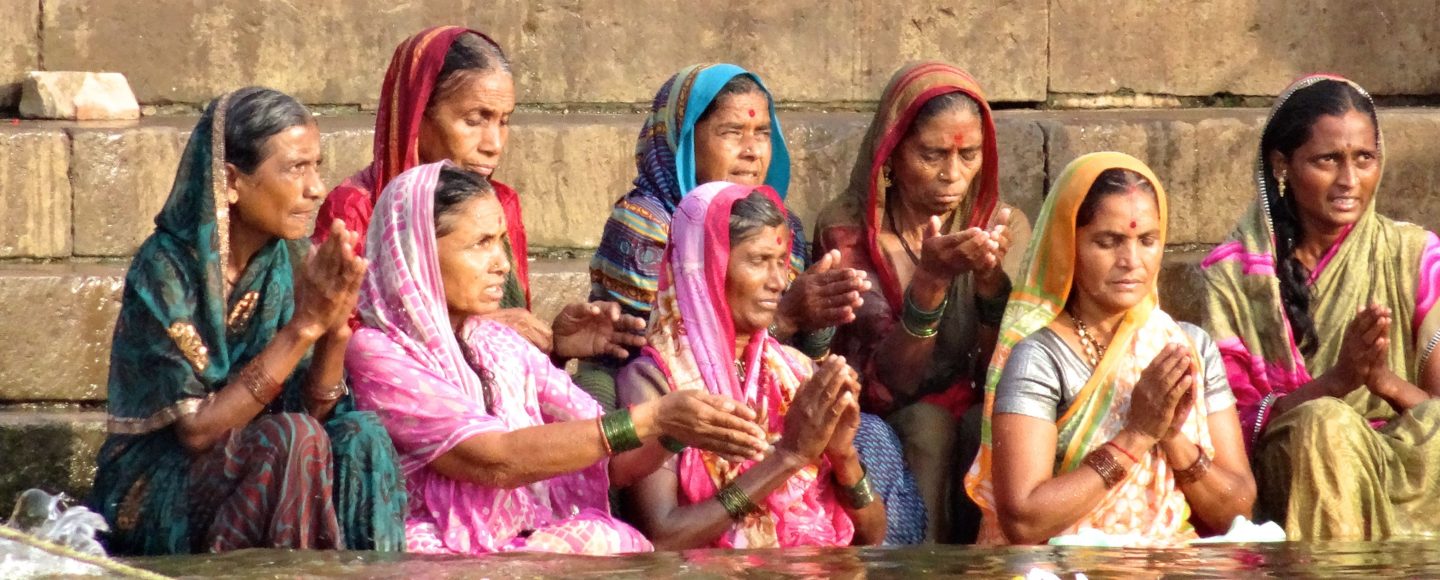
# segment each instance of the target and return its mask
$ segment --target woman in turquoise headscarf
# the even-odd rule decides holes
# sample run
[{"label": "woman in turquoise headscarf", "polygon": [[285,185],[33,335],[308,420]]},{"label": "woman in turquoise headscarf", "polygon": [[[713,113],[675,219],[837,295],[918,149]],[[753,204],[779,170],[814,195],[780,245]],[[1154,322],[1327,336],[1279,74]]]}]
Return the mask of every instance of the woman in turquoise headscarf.
[{"label": "woman in turquoise headscarf", "polygon": [[317,173],[321,158],[318,129],[312,115],[291,97],[269,89],[246,88],[213,101],[192,131],[169,197],[128,272],[111,354],[107,439],[100,452],[91,506],[109,521],[108,549],[123,554],[168,554],[264,547],[396,550],[402,548],[405,495],[391,443],[374,414],[355,412],[342,377],[344,352],[351,332],[347,324],[367,264],[350,250],[355,238],[338,223],[332,240],[310,253],[303,242],[324,190]]}]

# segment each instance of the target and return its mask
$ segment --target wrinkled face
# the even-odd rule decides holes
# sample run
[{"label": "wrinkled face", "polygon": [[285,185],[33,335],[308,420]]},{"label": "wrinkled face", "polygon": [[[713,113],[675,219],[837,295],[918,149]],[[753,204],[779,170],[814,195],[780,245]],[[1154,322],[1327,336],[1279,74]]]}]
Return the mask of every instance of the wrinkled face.
[{"label": "wrinkled face", "polygon": [[1355,224],[1373,199],[1381,173],[1378,145],[1373,121],[1368,114],[1353,110],[1342,116],[1327,115],[1319,117],[1312,127],[1310,139],[1286,159],[1276,151],[1270,157],[1277,180],[1282,171],[1288,183],[1286,195],[1293,195],[1303,224],[1309,229],[1332,230]]},{"label": "wrinkled face", "polygon": [[469,316],[488,314],[499,310],[510,265],[505,241],[506,227],[504,214],[498,199],[493,195],[483,195],[460,203],[455,210],[437,218],[437,232],[444,234],[437,237],[437,256],[447,304],[453,322]]},{"label": "wrinkled face", "polygon": [[970,191],[971,185],[979,173],[983,162],[983,132],[980,116],[963,109],[942,112],[915,126],[893,151],[889,165],[891,169],[892,191],[898,190],[899,202],[929,215],[942,215],[958,208]]},{"label": "wrinkled face", "polygon": [[423,115],[419,133],[418,154],[422,165],[448,159],[466,169],[489,178],[497,166],[508,139],[510,117],[515,107],[515,98],[512,74],[502,70],[476,73],[461,73],[460,86],[443,94]]},{"label": "wrinkled face", "polygon": [[1076,231],[1076,259],[1074,283],[1076,298],[1087,302],[1106,314],[1118,314],[1138,304],[1154,287],[1163,255],[1160,218],[1154,195],[1142,190],[1132,190],[1128,193],[1107,195],[1100,203],[1094,221]]},{"label": "wrinkled face", "polygon": [[761,329],[768,328],[775,318],[781,294],[785,289],[789,280],[789,243],[791,234],[788,227],[783,225],[772,227],[765,227],[742,241],[732,244],[726,275],[726,298],[731,310],[732,319],[737,336],[750,334]]},{"label": "wrinkled face", "polygon": [[323,161],[318,128],[315,122],[291,127],[269,137],[261,149],[262,161],[251,174],[245,174],[233,165],[227,164],[227,195],[234,194],[238,201],[232,205],[232,227],[245,228],[270,236],[290,240],[298,239],[307,235],[314,221],[316,212],[326,192],[319,175],[319,169]]},{"label": "wrinkled face", "polygon": [[697,185],[715,181],[726,181],[744,185],[763,185],[771,158],[771,123],[768,98],[763,92],[730,95],[714,102],[714,108],[705,119],[696,124],[694,134]]}]

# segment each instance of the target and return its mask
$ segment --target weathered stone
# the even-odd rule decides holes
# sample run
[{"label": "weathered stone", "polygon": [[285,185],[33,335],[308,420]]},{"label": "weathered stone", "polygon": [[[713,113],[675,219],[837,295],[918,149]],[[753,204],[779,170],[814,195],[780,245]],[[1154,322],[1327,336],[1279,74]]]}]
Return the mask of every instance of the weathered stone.
[{"label": "weathered stone", "polygon": [[1436,42],[1436,22],[1440,20],[1440,4],[1426,0],[1322,0],[1300,4],[1251,0],[1147,2],[1104,0],[1096,2],[1051,2],[1049,34],[1049,90],[1062,93],[1112,93],[1124,91],[1178,95],[1208,95],[1219,93],[1246,95],[1273,95],[1283,90],[1290,79],[1311,71],[1331,71],[1347,75],[1377,94],[1420,95],[1440,93],[1440,43]]},{"label": "weathered stone", "polygon": [[589,258],[557,260],[531,260],[530,275],[532,290],[532,310],[539,319],[551,322],[559,312],[568,304],[587,301],[590,290],[590,281],[588,272]]},{"label": "weathered stone", "polygon": [[581,115],[558,116],[525,115],[515,118],[511,138],[495,178],[516,188],[521,197],[529,242],[534,247],[592,248],[597,245],[606,219],[615,200],[629,190],[635,175],[634,144],[643,117],[636,115]]},{"label": "weathered stone", "polygon": [[0,353],[0,401],[104,400],[110,346],[114,324],[118,313],[124,270],[122,265],[49,264],[45,265],[9,265],[0,266],[0,303],[13,306],[0,310],[0,342],[9,346]]},{"label": "weathered stone", "polygon": [[74,189],[74,254],[81,256],[129,257],[154,230],[154,220],[169,194],[185,142],[181,129],[171,126],[123,127],[125,128],[71,130],[72,147],[71,184]]},{"label": "weathered stone", "polygon": [[[512,56],[522,103],[628,103],[649,101],[659,84],[679,68],[697,62],[733,61],[755,68],[783,100],[811,102],[874,101],[893,70],[907,60],[942,57],[972,70],[996,101],[1041,101],[1046,91],[1046,0],[1016,0],[955,6],[941,0],[922,0],[893,5],[854,0],[837,3],[816,0],[782,3],[747,0],[731,3],[676,3],[665,0],[577,2],[565,0],[523,0],[395,3],[364,0],[297,6],[275,0],[256,2],[177,3],[152,0],[125,4],[46,0],[43,29],[46,67],[116,70],[127,73],[142,103],[203,102],[224,90],[248,84],[270,85],[309,102],[374,104],[393,48],[407,36],[435,23],[465,24],[493,34]],[[356,14],[384,14],[382,25]],[[799,54],[825,54],[824,58],[794,58]]]},{"label": "weathered stone", "polygon": [[1187,251],[1183,252],[1167,251],[1163,261],[1158,284],[1158,289],[1161,307],[1176,320],[1200,324],[1203,318],[1206,290],[1203,278],[1199,270],[1199,264],[1208,253],[1208,248],[1203,251]]},{"label": "weathered stone", "polygon": [[89,494],[96,470],[96,457],[105,437],[105,416],[104,412],[30,409],[7,409],[0,412],[0,505],[8,506],[24,489],[37,488],[51,493],[64,492],[72,498],[83,499]]},{"label": "weathered stone", "polygon": [[71,186],[67,174],[69,162],[68,140],[63,131],[27,123],[16,127],[0,125],[0,257],[52,258],[69,255],[71,247]]},{"label": "weathered stone", "polygon": [[1377,211],[1392,218],[1417,223],[1432,231],[1440,231],[1440,171],[1435,144],[1440,143],[1440,116],[1432,109],[1392,109],[1380,111],[1380,121],[1385,144],[1384,173],[1377,194]]},{"label": "weathered stone", "polygon": [[94,120],[129,120],[138,119],[140,115],[139,106],[122,73],[114,73],[32,71],[25,77],[19,109],[22,117],[34,119],[73,120],[87,121]]},{"label": "weathered stone", "polygon": [[19,101],[21,84],[27,72],[36,69],[39,63],[40,46],[38,33],[40,2],[33,0],[0,0],[0,14],[5,15],[0,20],[0,110],[11,108]]}]

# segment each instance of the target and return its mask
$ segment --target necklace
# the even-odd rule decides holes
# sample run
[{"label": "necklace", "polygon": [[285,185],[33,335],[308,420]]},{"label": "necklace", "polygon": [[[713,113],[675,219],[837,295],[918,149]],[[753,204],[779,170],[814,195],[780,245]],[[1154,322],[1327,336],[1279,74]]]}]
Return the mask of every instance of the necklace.
[{"label": "necklace", "polygon": [[1092,368],[1098,367],[1099,362],[1103,359],[1106,353],[1108,346],[1099,344],[1086,323],[1081,320],[1072,312],[1067,311],[1074,326],[1081,343],[1084,354]]},{"label": "necklace", "polygon": [[737,358],[734,362],[738,383],[743,386],[746,379],[746,366],[743,360]]},{"label": "necklace", "polygon": [[[899,230],[894,216],[896,212],[890,211],[887,199],[886,217],[889,227],[896,236],[903,250],[914,265],[918,266],[920,262],[920,258],[914,250],[910,246],[904,234]],[[958,211],[952,211],[950,216],[942,229],[942,233],[949,232],[952,227]]]}]

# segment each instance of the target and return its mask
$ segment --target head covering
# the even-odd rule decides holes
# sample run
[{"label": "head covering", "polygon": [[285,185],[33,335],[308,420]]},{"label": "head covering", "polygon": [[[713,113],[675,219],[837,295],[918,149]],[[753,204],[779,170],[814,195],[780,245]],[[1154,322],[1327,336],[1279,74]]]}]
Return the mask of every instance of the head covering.
[{"label": "head covering", "polygon": [[[1159,181],[1147,166],[1127,154],[1109,152],[1084,155],[1069,164],[1057,179],[1045,201],[1024,260],[1023,277],[1012,292],[986,383],[981,450],[966,479],[967,490],[983,511],[981,543],[1006,543],[996,518],[991,467],[993,459],[992,418],[996,387],[1014,345],[1033,333],[1047,326],[1063,311],[1072,289],[1076,257],[1076,215],[1094,182],[1103,171],[1114,168],[1129,169],[1145,177],[1155,189],[1160,222],[1160,242],[1163,248],[1167,227],[1167,197]],[[1105,355],[1064,415],[1058,418],[1057,475],[1081,468],[1083,457],[1122,430],[1132,391],[1140,373],[1168,343],[1193,344],[1177,323],[1159,308],[1154,278],[1148,295],[1128,311],[1115,331]],[[1196,535],[1187,521],[1190,509],[1160,454],[1146,453],[1125,481],[1111,490],[1098,506],[1064,533],[1090,527],[1115,535],[1135,534],[1149,544],[1171,544]],[[1213,456],[1202,385],[1196,385],[1195,405],[1182,431]],[[1191,360],[1201,361],[1197,350]]]},{"label": "head covering", "polygon": [[[191,458],[172,436],[147,436],[170,426],[180,417],[195,413],[203,402],[227,383],[227,378],[261,352],[293,314],[292,251],[300,256],[298,247],[276,238],[255,253],[232,289],[223,275],[229,254],[230,207],[226,200],[224,134],[230,104],[266,89],[245,88],[212,101],[191,132],[170,193],[156,220],[156,230],[142,245],[129,266],[111,352],[107,407],[109,437],[100,456],[92,505],[116,526],[110,548],[125,553],[173,553],[190,551],[188,477]],[[295,370],[278,405],[298,405],[298,380],[308,368],[308,356]],[[119,508],[141,479],[147,482],[135,513],[120,513]]]},{"label": "head covering", "polygon": [[[661,273],[655,310],[645,352],[666,376],[671,390],[700,389],[741,401],[757,411],[760,423],[774,440],[782,434],[785,413],[800,384],[812,373],[809,367],[783,350],[764,328],[753,334],[744,355],[746,373],[742,381],[735,371],[735,330],[725,291],[730,252],[729,221],[734,202],[758,191],[784,210],[777,192],[766,186],[755,187],[719,182],[703,185],[685,197],[676,210]],[[763,510],[730,528],[716,543],[717,547],[740,548],[849,545],[855,526],[836,501],[827,463],[807,466],[764,499],[756,502]],[[683,504],[704,502],[756,463],[750,460],[735,465],[709,452],[689,448],[680,455],[678,471]]]},{"label": "head covering", "polygon": [[[615,300],[631,314],[648,317],[653,300],[661,255],[667,242],[670,218],[685,193],[696,188],[695,125],[726,83],[742,74],[755,81],[766,94],[771,122],[771,158],[764,182],[783,200],[787,195],[790,179],[790,158],[772,96],[757,75],[733,64],[700,64],[683,68],[663,84],[653,100],[651,112],[640,132],[636,148],[637,176],[629,193],[618,200],[605,227],[600,246],[591,262],[592,300]],[[788,219],[793,234],[792,267],[796,274],[804,270],[808,260],[805,230],[797,217],[790,215]]]},{"label": "head covering", "polygon": [[[1315,355],[1305,358],[1300,351],[1281,298],[1272,215],[1291,210],[1270,205],[1280,199],[1270,189],[1275,182],[1266,151],[1259,150],[1255,161],[1258,196],[1227,241],[1213,250],[1201,264],[1207,287],[1206,325],[1226,359],[1248,444],[1263,430],[1269,405],[1260,406],[1261,399],[1287,394],[1333,367],[1338,359],[1342,333],[1359,308],[1376,302],[1391,308],[1394,316],[1390,332],[1389,369],[1414,383],[1440,336],[1440,316],[1431,314],[1436,288],[1428,281],[1424,259],[1435,242],[1435,235],[1416,225],[1397,223],[1376,213],[1374,198],[1359,219],[1323,257],[1310,277],[1311,309],[1320,340]],[[1312,75],[1299,79],[1280,95],[1266,123],[1266,133],[1279,109],[1297,93],[1324,83],[1347,83],[1367,99],[1371,96],[1354,82],[1335,75]],[[1394,408],[1362,387],[1345,396],[1345,401],[1372,420],[1393,418]],[[1385,159],[1378,118],[1372,114],[1382,166]]]},{"label": "head covering", "polygon": [[[998,159],[994,119],[981,87],[968,73],[951,65],[933,61],[907,64],[895,73],[882,94],[881,101],[859,150],[846,191],[827,205],[817,223],[817,253],[839,248],[842,256],[840,266],[871,271],[888,308],[871,305],[861,311],[876,313],[873,318],[842,329],[834,344],[853,362],[866,367],[876,334],[882,335],[895,327],[903,311],[903,285],[880,244],[880,232],[886,228],[887,196],[897,190],[884,188],[884,169],[891,161],[893,152],[910,130],[916,115],[930,100],[948,94],[961,93],[977,104],[982,130],[982,164],[969,193],[950,222],[948,233],[972,227],[989,227],[999,210]],[[973,275],[965,273],[953,281],[932,362],[921,388],[926,401],[945,407],[959,416],[974,403],[975,344],[979,334],[979,315],[975,308]],[[871,372],[866,372],[865,409],[884,414],[894,410],[898,397]]]},{"label": "head covering", "polygon": [[[334,189],[320,210],[313,238],[318,244],[328,237],[330,224],[336,219],[344,219],[348,228],[361,235],[356,253],[363,254],[368,223],[379,195],[399,174],[420,164],[419,139],[423,117],[437,86],[438,77],[451,46],[463,34],[474,34],[501,51],[500,46],[488,36],[476,30],[454,26],[439,26],[424,30],[400,43],[396,48],[383,81],[374,135],[372,163]],[[506,307],[525,307],[529,304],[528,246],[518,195],[510,186],[490,179],[507,218],[508,237],[512,252],[513,277],[506,289]]]}]

